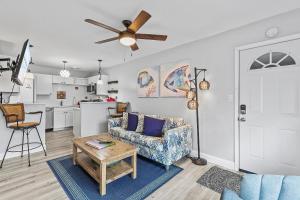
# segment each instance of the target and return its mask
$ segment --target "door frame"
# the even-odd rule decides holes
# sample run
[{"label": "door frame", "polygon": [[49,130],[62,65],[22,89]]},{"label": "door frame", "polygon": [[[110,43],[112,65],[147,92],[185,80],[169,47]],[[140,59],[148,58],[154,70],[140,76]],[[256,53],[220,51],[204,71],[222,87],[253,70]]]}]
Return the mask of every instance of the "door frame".
[{"label": "door frame", "polygon": [[240,94],[240,52],[242,51],[251,49],[275,44],[300,39],[300,33],[292,35],[291,35],[278,38],[249,44],[238,47],[235,48],[235,79],[234,100],[234,155],[234,169],[239,172],[240,166],[240,127],[239,116]]}]

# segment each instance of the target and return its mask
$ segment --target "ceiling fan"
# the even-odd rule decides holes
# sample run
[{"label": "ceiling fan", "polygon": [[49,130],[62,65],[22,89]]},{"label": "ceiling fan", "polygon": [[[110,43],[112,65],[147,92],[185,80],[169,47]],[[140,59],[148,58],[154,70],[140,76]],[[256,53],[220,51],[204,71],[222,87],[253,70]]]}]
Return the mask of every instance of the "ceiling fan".
[{"label": "ceiling fan", "polygon": [[91,19],[85,19],[85,22],[101,27],[116,33],[118,34],[118,36],[96,42],[94,43],[99,44],[100,44],[113,41],[115,40],[119,40],[122,45],[126,46],[130,46],[133,51],[135,51],[139,49],[139,48],[136,43],[136,40],[139,39],[149,40],[164,41],[167,39],[167,35],[161,35],[149,34],[137,33],[138,30],[150,19],[151,15],[145,11],[143,10],[142,10],[133,22],[129,20],[123,20],[122,22],[123,24],[126,28],[126,30],[122,31],[119,30],[104,24]]}]

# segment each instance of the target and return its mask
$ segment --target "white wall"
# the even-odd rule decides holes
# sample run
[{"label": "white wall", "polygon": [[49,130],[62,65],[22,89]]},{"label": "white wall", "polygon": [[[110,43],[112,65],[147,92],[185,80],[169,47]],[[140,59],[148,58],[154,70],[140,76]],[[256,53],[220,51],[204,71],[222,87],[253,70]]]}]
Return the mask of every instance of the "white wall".
[{"label": "white wall", "polygon": [[200,94],[200,120],[199,118],[201,137],[201,152],[219,158],[230,161],[234,161],[234,104],[233,100],[234,90],[234,48],[243,45],[266,40],[264,33],[267,28],[274,26],[280,27],[280,36],[294,34],[300,32],[300,8],[295,11],[277,16],[208,38],[190,43],[127,63],[106,69],[106,73],[109,75],[111,80],[115,79],[119,80],[119,100],[129,101],[133,111],[138,111],[153,114],[161,114],[179,116],[184,117],[187,121],[193,125],[194,131],[193,135],[194,143],[194,150],[196,150],[196,127],[195,112],[191,111],[186,108],[186,100],[183,98],[137,98],[136,86],[137,74],[138,70],[147,66],[155,66],[165,63],[183,60],[189,60],[192,67],[208,68],[207,78],[211,83],[211,90]]}]

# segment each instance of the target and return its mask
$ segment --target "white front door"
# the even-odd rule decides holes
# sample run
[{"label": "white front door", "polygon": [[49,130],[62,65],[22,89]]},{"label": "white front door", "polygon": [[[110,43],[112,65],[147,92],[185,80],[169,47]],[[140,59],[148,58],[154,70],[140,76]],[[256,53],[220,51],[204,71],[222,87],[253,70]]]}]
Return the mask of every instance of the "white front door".
[{"label": "white front door", "polygon": [[300,175],[300,39],[281,42],[276,44],[249,49],[240,51],[240,104],[247,106],[243,115],[243,106],[240,112],[240,169],[262,174],[273,174]]}]

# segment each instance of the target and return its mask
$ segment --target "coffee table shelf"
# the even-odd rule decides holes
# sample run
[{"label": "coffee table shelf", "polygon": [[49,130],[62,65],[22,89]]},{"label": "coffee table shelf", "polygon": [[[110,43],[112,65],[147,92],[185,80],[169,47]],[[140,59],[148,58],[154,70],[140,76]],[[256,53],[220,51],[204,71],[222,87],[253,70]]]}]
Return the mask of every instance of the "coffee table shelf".
[{"label": "coffee table shelf", "polygon": [[[125,161],[122,160],[107,166],[106,173],[106,182],[107,184],[115,180],[124,176],[132,173],[133,171],[133,167]],[[76,161],[78,165],[79,165],[91,176],[99,183],[100,183],[100,179],[98,174],[100,174],[99,170],[99,166],[94,162],[86,155],[83,153],[78,153]]]}]

